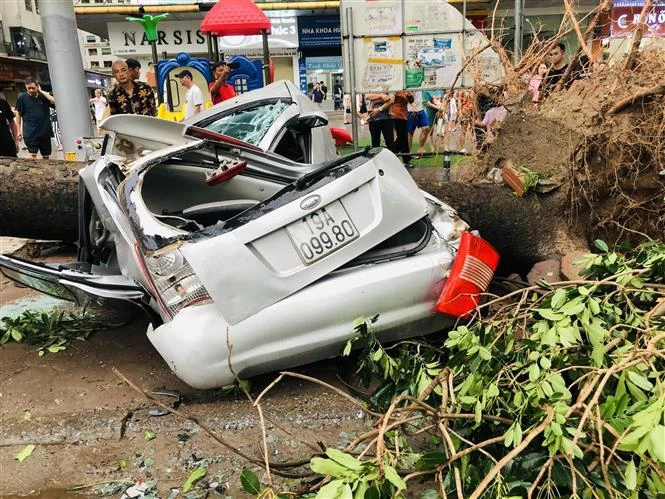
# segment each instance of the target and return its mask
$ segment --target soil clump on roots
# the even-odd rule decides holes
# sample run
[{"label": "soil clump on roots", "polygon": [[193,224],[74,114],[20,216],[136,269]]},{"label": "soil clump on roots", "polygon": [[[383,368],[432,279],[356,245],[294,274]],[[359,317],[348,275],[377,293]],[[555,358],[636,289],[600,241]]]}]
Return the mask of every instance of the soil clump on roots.
[{"label": "soil clump on roots", "polygon": [[562,213],[552,214],[564,220],[562,240],[575,240],[577,236],[586,240],[602,239],[610,243],[625,241],[635,243],[650,238],[660,239],[665,233],[665,87],[662,77],[665,72],[665,53],[644,52],[633,70],[625,70],[622,63],[576,81],[567,89],[553,92],[536,110],[529,102],[516,105],[506,104],[510,112],[491,148],[479,158],[478,167],[467,170],[459,180],[481,181],[492,168],[501,168],[508,164],[523,167],[562,184],[558,192],[541,196],[564,196],[570,201],[562,205]]}]

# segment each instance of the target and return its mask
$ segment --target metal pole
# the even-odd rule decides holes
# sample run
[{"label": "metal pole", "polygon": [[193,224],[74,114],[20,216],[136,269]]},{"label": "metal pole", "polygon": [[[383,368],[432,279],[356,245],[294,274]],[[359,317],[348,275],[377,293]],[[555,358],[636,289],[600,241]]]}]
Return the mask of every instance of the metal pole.
[{"label": "metal pole", "polygon": [[270,58],[268,38],[268,32],[266,29],[262,29],[263,52],[263,56],[264,82],[264,87],[270,83]]},{"label": "metal pole", "polygon": [[523,15],[522,0],[515,0],[514,9],[514,60],[516,65],[522,57],[523,26]]},{"label": "metal pole", "polygon": [[213,51],[214,59],[219,62],[219,44],[218,35],[214,33],[213,40]]},{"label": "metal pole", "polygon": [[353,148],[354,152],[358,150],[358,145],[359,135],[357,113],[357,101],[355,62],[354,42],[353,33],[353,25],[352,8],[347,6],[346,13],[348,43],[349,65],[348,64],[349,81],[351,92],[352,127]]},{"label": "metal pole", "polygon": [[58,119],[63,138],[63,147],[66,159],[84,161],[86,154],[85,148],[75,143],[76,137],[89,137],[94,135],[90,114],[89,99],[86,87],[86,81],[78,38],[73,4],[72,0],[51,0],[40,3],[40,14],[51,82],[58,112]]},{"label": "metal pole", "polygon": [[[157,69],[158,57],[157,49],[157,45],[156,41],[152,41],[154,42],[150,42],[152,52],[153,64],[156,72]],[[163,98],[160,89],[157,89],[157,96],[158,104],[162,104],[163,102]]]},{"label": "metal pole", "polygon": [[209,31],[207,34],[207,44],[208,58],[211,62],[213,59],[213,48],[212,35]]}]

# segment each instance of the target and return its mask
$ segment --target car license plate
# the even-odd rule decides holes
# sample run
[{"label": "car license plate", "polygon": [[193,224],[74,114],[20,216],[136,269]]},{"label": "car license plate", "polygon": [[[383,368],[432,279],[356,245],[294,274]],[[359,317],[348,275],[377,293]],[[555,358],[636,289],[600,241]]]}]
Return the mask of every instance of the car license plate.
[{"label": "car license plate", "polygon": [[359,237],[359,233],[345,209],[340,201],[335,201],[307,215],[299,220],[288,225],[286,229],[295,247],[303,262],[308,265],[334,252],[343,246]]}]

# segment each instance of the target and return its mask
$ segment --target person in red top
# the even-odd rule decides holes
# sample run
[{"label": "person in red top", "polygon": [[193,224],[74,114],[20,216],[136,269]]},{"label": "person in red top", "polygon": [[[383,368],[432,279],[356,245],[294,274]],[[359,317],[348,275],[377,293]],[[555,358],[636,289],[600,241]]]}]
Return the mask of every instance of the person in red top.
[{"label": "person in red top", "polygon": [[213,106],[228,99],[235,97],[236,94],[235,89],[232,85],[227,82],[231,69],[237,68],[237,64],[228,64],[222,61],[221,62],[217,62],[212,65],[212,70],[215,81],[209,84],[209,89]]},{"label": "person in red top", "polygon": [[402,159],[406,168],[415,168],[411,162],[410,150],[408,136],[408,104],[414,102],[414,97],[412,93],[407,91],[402,90],[395,93],[393,97],[393,102],[389,112],[390,116],[393,121],[396,136],[395,147],[396,151],[403,154]]}]

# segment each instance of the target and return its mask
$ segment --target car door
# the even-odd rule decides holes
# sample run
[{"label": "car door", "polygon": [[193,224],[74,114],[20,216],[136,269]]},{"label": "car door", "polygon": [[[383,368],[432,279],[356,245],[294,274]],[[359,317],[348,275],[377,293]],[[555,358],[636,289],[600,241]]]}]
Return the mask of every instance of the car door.
[{"label": "car door", "polygon": [[304,175],[275,195],[223,224],[193,238],[195,242],[181,245],[180,249],[229,323],[234,324],[296,292],[347,263],[425,216],[427,212],[425,199],[399,160],[386,149],[368,155],[358,154],[350,158],[343,158]]},{"label": "car door", "polygon": [[146,304],[149,297],[143,288],[131,279],[122,275],[106,275],[96,274],[77,269],[78,264],[68,265],[50,265],[33,262],[21,258],[5,255],[0,255],[0,271],[6,277],[13,281],[38,291],[61,299],[74,302],[80,306],[90,306],[119,308],[123,306],[137,306],[147,311]]}]

